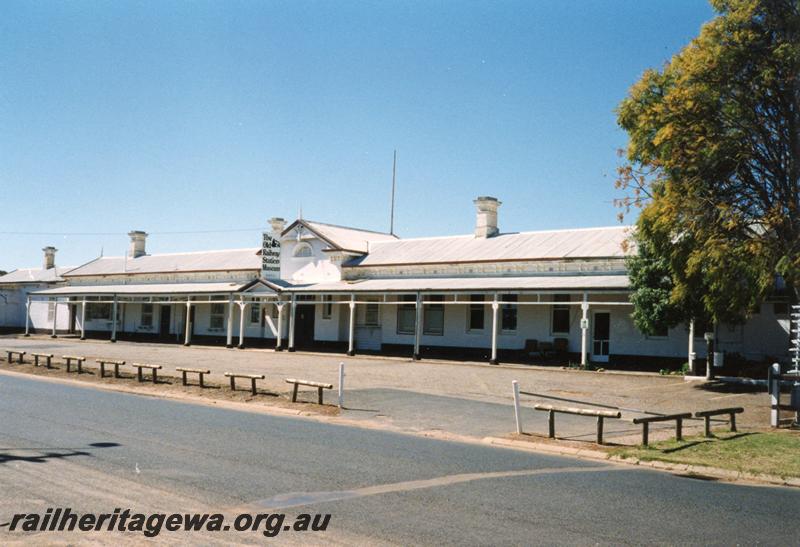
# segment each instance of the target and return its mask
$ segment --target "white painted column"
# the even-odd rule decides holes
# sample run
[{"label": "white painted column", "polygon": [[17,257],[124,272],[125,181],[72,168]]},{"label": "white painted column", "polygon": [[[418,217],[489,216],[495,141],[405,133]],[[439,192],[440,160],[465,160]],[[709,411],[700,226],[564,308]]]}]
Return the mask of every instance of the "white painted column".
[{"label": "white painted column", "polygon": [[295,294],[291,294],[290,311],[289,323],[288,344],[288,352],[295,352],[294,341],[294,336],[296,308],[296,298]]},{"label": "white painted column", "polygon": [[499,305],[498,296],[495,292],[493,299],[491,306],[492,306],[492,322],[491,345],[491,351],[490,364],[498,364],[497,353],[497,344],[498,322],[498,315]]},{"label": "white painted column", "polygon": [[352,356],[355,354],[354,347],[354,334],[355,328],[356,310],[355,295],[353,294],[349,303],[348,302],[349,312],[348,351],[346,355]]},{"label": "white painted column", "polygon": [[53,320],[51,337],[56,339],[57,335],[57,317],[58,305],[58,301],[57,297],[54,301],[54,307]]},{"label": "white painted column", "polygon": [[420,345],[422,329],[423,307],[421,294],[417,293],[416,303],[415,332],[415,336],[413,356],[413,360],[420,360]]},{"label": "white painted column", "polygon": [[247,306],[248,304],[241,300],[239,304],[240,312],[239,342],[238,347],[240,349],[244,349],[245,327],[245,319]]},{"label": "white painted column", "polygon": [[231,295],[228,302],[226,320],[226,348],[232,348],[233,321],[233,317],[234,305],[233,296]]},{"label": "white painted column", "polygon": [[28,337],[30,336],[30,315],[31,299],[29,295],[27,296],[26,307],[26,319],[25,336]]},{"label": "white painted column", "polygon": [[582,315],[580,327],[581,327],[581,366],[585,368],[587,364],[588,329],[589,327],[588,312],[589,308],[588,297],[588,292],[583,292],[583,299],[581,305]]},{"label": "white painted column", "polygon": [[695,367],[694,363],[695,359],[694,349],[695,323],[693,318],[689,323],[688,356],[688,362],[689,374],[695,375]]},{"label": "white painted column", "polygon": [[282,342],[283,320],[283,313],[284,305],[281,301],[280,303],[276,303],[278,310],[278,318],[276,340],[276,346],[275,351],[283,351]]},{"label": "white painted column", "polygon": [[116,342],[117,320],[117,297],[115,294],[113,298],[112,309],[112,325],[111,342],[114,343]]},{"label": "white painted column", "polygon": [[80,339],[84,341],[86,337],[85,334],[86,312],[86,305],[87,303],[84,297],[81,304],[81,335]]},{"label": "white painted column", "polygon": [[190,322],[191,316],[191,301],[187,299],[186,305],[185,328],[185,338],[184,345],[189,346],[191,342],[191,326]]}]

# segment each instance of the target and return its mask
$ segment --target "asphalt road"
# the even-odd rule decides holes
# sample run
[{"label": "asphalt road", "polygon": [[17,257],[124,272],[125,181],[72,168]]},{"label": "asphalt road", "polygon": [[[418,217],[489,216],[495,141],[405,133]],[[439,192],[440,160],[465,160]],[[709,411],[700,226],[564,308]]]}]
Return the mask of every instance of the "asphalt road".
[{"label": "asphalt road", "polygon": [[[327,532],[284,532],[275,539],[283,543],[386,544],[762,544],[784,545],[800,543],[800,526],[795,525],[800,491],[784,488],[743,486],[687,478],[646,470],[357,428],[328,425],[313,421],[237,411],[0,375],[0,525],[19,512],[43,512],[47,507],[68,506],[75,511],[111,512],[118,507],[136,511],[252,513],[285,512],[291,518],[300,513],[331,513]],[[8,526],[0,526],[0,542],[95,541],[117,543],[142,541],[139,534],[76,532],[62,536],[8,532]],[[266,540],[258,531],[209,533],[163,532],[157,538],[166,543],[260,543]]]}]

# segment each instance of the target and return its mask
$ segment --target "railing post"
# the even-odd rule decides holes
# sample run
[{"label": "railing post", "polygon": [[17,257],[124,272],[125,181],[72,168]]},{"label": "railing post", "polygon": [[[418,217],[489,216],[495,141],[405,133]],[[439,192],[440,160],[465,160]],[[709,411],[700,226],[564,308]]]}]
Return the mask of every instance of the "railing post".
[{"label": "railing post", "polygon": [[517,379],[512,381],[513,396],[515,416],[516,429],[516,433],[520,436],[523,432],[521,420],[520,395],[519,385]]},{"label": "railing post", "polygon": [[676,441],[681,441],[683,440],[682,435],[682,423],[683,419],[681,418],[677,418],[676,421]]},{"label": "railing post", "polygon": [[555,414],[554,410],[548,410],[548,436],[551,438],[555,438]]},{"label": "railing post", "polygon": [[769,370],[769,387],[771,402],[770,425],[775,428],[779,427],[780,399],[780,366],[778,363],[774,363]]},{"label": "railing post", "polygon": [[642,445],[646,447],[649,443],[649,422],[646,422],[642,423]]}]

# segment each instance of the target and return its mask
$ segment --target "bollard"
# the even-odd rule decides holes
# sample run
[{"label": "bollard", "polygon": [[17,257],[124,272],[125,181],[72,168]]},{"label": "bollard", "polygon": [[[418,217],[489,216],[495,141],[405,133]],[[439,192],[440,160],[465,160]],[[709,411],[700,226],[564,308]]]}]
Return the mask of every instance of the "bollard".
[{"label": "bollard", "polygon": [[768,387],[771,398],[771,402],[770,425],[773,427],[779,427],[780,389],[780,366],[778,363],[774,363],[769,369],[768,380]]},{"label": "bollard", "polygon": [[520,393],[518,381],[514,380],[512,381],[513,395],[515,416],[516,428],[517,434],[522,434],[521,414],[520,409]]},{"label": "bollard", "polygon": [[345,377],[344,368],[344,363],[340,361],[339,366],[339,370],[338,393],[338,406],[340,409],[343,408],[344,391],[344,375]]}]

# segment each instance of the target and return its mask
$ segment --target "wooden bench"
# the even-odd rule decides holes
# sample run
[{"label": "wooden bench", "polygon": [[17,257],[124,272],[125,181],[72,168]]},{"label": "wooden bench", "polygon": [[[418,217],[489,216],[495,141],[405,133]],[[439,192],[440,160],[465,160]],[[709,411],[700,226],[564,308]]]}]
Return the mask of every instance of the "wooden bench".
[{"label": "wooden bench", "polygon": [[631,421],[635,424],[642,424],[642,446],[648,446],[649,436],[649,424],[655,422],[672,421],[676,421],[676,440],[678,441],[682,440],[682,423],[684,419],[688,419],[692,417],[692,413],[680,413],[676,414],[643,417],[639,418],[635,418]]},{"label": "wooden bench", "polygon": [[603,433],[604,419],[618,419],[622,416],[620,412],[568,407],[559,407],[551,405],[541,404],[536,404],[533,409],[548,412],[548,436],[555,439],[555,413],[561,413],[575,415],[588,416],[597,418],[597,444],[603,444]]},{"label": "wooden bench", "polygon": [[30,353],[34,358],[34,365],[39,367],[39,359],[44,357],[45,361],[45,368],[51,368],[52,360],[54,356],[53,354],[39,353]]},{"label": "wooden bench", "polygon": [[210,369],[200,369],[188,368],[176,367],[176,370],[182,372],[182,385],[187,386],[187,373],[194,373],[198,374],[199,378],[199,386],[204,387],[204,374],[210,374]]},{"label": "wooden bench", "polygon": [[251,380],[251,391],[253,395],[257,395],[256,381],[265,379],[265,375],[260,375],[244,374],[225,372],[223,375],[230,378],[230,386],[232,391],[235,391],[235,378],[242,378]]},{"label": "wooden bench", "polygon": [[704,418],[704,431],[705,437],[711,437],[711,416],[729,415],[730,432],[737,432],[735,415],[744,412],[744,408],[740,407],[731,407],[729,408],[725,408],[703,411],[696,412],[695,417],[700,418]]},{"label": "wooden bench", "polygon": [[24,364],[23,356],[27,353],[24,351],[10,350],[6,350],[7,356],[7,361],[9,364],[12,363],[12,359],[13,355],[17,355],[18,357],[18,361],[16,361],[20,364]]},{"label": "wooden bench", "polygon": [[65,361],[66,367],[67,372],[71,372],[71,369],[70,369],[72,361],[75,361],[77,365],[77,369],[78,373],[82,373],[82,365],[84,361],[85,363],[86,358],[81,356],[74,356],[62,355],[62,357]]},{"label": "wooden bench", "polygon": [[96,359],[96,361],[100,366],[100,374],[101,378],[105,377],[105,365],[114,365],[114,371],[113,378],[120,378],[119,371],[119,367],[124,365],[127,363],[123,360],[119,360],[109,359],[102,358],[104,359]]},{"label": "wooden bench", "polygon": [[139,363],[132,363],[132,366],[137,368],[137,380],[140,382],[144,382],[142,370],[145,369],[150,369],[152,377],[152,381],[154,384],[157,383],[157,371],[163,367],[158,365]]},{"label": "wooden bench", "polygon": [[318,404],[323,405],[323,389],[332,389],[332,384],[289,378],[285,379],[286,383],[293,384],[292,402],[296,402],[297,398],[299,384],[302,385],[316,388],[318,392]]}]

